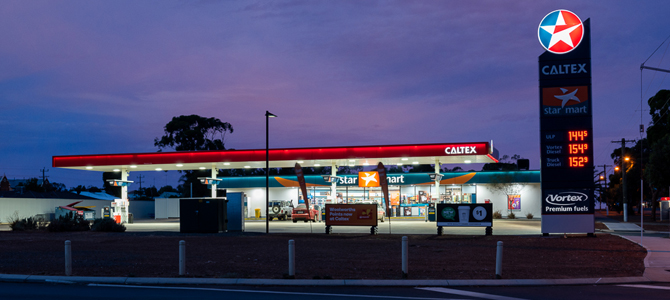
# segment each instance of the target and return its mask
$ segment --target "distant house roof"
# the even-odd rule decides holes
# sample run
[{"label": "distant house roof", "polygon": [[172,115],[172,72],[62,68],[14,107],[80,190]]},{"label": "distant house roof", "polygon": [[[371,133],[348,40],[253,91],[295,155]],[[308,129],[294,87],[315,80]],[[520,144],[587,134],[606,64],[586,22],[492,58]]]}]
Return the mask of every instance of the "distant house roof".
[{"label": "distant house roof", "polygon": [[95,192],[81,191],[79,195],[95,199],[102,200],[108,200],[112,201],[119,198],[112,195],[108,194],[104,192]]},{"label": "distant house roof", "polygon": [[180,193],[172,192],[163,192],[162,194],[155,198],[170,198],[181,197],[181,195]]},{"label": "distant house roof", "polygon": [[8,180],[4,174],[2,180],[0,180],[0,191],[12,191],[11,185],[10,184]]},{"label": "distant house roof", "polygon": [[[16,189],[16,187],[20,184],[24,186],[26,186],[29,182],[32,179],[11,179],[7,180],[9,181],[11,188]],[[38,178],[37,180],[37,184],[38,186],[42,186],[43,180]]]},{"label": "distant house roof", "polygon": [[76,193],[64,192],[54,192],[56,191],[42,193],[38,192],[28,191],[15,190],[13,191],[0,191],[0,198],[43,198],[66,199],[80,199],[84,200],[91,199],[96,199],[82,195],[77,195]]}]

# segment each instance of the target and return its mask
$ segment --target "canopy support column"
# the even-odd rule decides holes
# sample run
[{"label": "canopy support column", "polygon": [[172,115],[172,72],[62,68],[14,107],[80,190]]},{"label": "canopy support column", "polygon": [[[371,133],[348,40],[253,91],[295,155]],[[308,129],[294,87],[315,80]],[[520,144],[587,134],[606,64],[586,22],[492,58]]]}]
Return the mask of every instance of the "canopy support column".
[{"label": "canopy support column", "polygon": [[[217,189],[218,185],[216,181],[213,181],[211,185],[210,184],[211,190],[211,196],[212,198],[216,198],[217,196]],[[216,164],[212,164],[211,174],[211,178],[212,178],[216,179],[218,171],[217,172]]]},{"label": "canopy support column", "polygon": [[[337,184],[337,180],[334,180],[331,184],[330,200],[329,203],[332,203],[337,204],[336,189]],[[337,170],[338,168],[334,160],[331,165],[331,176],[337,176]]]},{"label": "canopy support column", "polygon": [[[440,182],[441,178],[436,178],[435,183],[435,187],[436,201],[439,202],[441,198],[440,193]],[[441,171],[439,159],[436,159],[435,162],[435,172],[436,174],[440,174],[440,170]]]}]

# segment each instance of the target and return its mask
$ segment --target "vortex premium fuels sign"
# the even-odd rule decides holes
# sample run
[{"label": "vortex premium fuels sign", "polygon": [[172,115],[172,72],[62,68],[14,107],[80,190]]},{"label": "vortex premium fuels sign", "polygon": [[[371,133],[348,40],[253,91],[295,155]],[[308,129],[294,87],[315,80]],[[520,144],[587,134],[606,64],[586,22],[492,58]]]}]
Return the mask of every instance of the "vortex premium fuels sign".
[{"label": "vortex premium fuels sign", "polygon": [[593,200],[591,191],[587,189],[580,189],[576,190],[547,190],[543,191],[543,200],[542,204],[543,210],[542,214],[562,214],[566,213],[575,214],[593,214]]}]

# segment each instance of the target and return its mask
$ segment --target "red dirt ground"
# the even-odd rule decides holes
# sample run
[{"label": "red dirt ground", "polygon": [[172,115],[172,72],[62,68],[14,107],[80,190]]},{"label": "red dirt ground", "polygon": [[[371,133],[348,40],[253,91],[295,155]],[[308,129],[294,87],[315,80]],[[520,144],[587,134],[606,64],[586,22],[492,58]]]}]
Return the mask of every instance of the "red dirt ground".
[{"label": "red dirt ground", "polygon": [[[334,234],[330,235],[308,234],[250,234],[108,233],[89,232],[55,233],[37,231],[33,232],[0,232],[0,274],[19,274],[64,275],[64,240],[72,240],[74,276],[178,277],[178,241],[186,240],[186,277],[263,278],[282,278],[287,271],[288,239],[296,240],[296,278],[373,279],[401,279],[401,235]],[[620,237],[598,233],[596,238],[583,236],[549,236],[453,236],[409,235],[409,279],[490,279],[494,276],[496,245],[497,241],[504,241],[503,277],[511,279],[616,277],[621,276],[641,276],[644,270],[643,260],[647,253],[643,248]]]}]

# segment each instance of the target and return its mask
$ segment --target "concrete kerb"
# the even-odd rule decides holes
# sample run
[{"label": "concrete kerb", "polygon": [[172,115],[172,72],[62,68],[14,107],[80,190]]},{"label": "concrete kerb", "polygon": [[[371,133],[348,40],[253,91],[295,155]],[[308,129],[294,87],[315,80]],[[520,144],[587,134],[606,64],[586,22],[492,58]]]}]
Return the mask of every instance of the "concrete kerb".
[{"label": "concrete kerb", "polygon": [[[647,250],[647,255],[644,260],[645,270],[642,277],[644,277],[652,282],[670,282],[670,265],[670,256],[665,249],[653,249],[642,243],[642,241],[639,242],[632,238],[624,235],[616,234],[616,235],[626,239],[639,245]],[[655,237],[643,237],[647,240],[654,239],[659,240],[663,238]],[[651,256],[656,256],[655,258]]]},{"label": "concrete kerb", "polygon": [[539,286],[562,285],[601,285],[631,283],[651,283],[654,282],[644,277],[579,278],[571,279],[510,279],[452,280],[384,280],[338,279],[271,279],[211,278],[169,278],[149,277],[145,278],[139,277],[87,277],[65,276],[22,275],[12,274],[0,274],[0,282],[48,282],[70,284],[76,283],[83,284],[117,284],[140,285],[224,285],[247,286],[378,286],[382,287],[393,286],[413,287],[422,286],[449,286],[453,287],[464,286]]}]

